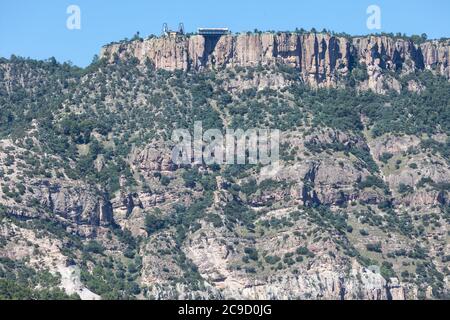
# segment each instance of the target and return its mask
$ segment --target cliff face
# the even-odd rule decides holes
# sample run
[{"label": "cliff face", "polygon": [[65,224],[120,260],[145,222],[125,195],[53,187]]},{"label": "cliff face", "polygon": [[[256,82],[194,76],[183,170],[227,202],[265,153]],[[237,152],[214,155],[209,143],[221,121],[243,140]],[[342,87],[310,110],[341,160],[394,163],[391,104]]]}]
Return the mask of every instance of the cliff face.
[{"label": "cliff face", "polygon": [[357,63],[366,64],[368,78],[366,86],[378,92],[382,91],[383,70],[408,72],[416,69],[423,70],[427,69],[450,78],[450,66],[449,62],[450,42],[431,41],[417,45],[408,40],[394,39],[384,36],[357,37],[353,38],[336,37],[328,34],[319,34],[264,33],[258,34],[225,35],[219,38],[206,38],[202,36],[157,38],[105,46],[101,52],[101,57],[112,60],[116,58],[134,57],[143,62],[148,59],[157,69],[172,70],[196,70],[222,68],[240,66],[273,65],[277,63],[287,65],[299,70],[304,81],[314,87],[334,87],[340,84],[339,80],[348,74]]},{"label": "cliff face", "polygon": [[[448,122],[450,82],[418,79],[411,87],[429,86],[424,95],[372,96],[371,102],[349,90],[339,94],[296,89],[302,80],[278,70],[218,70],[226,67],[281,63],[292,66],[307,82],[321,86],[345,83],[339,79],[359,61],[367,63],[367,75],[358,70],[358,79],[366,78],[365,84],[377,86],[393,79],[383,69],[408,71],[429,66],[448,71],[448,65],[441,63],[448,54],[435,48],[443,46],[433,42],[418,47],[384,38],[334,38],[324,35],[266,35],[228,36],[212,41],[202,37],[157,39],[107,47],[102,55],[134,56],[144,63],[147,57],[158,69],[177,70],[219,69],[213,74],[151,72],[133,61],[90,68],[83,74],[58,63],[0,59],[0,268],[14,266],[20,271],[22,263],[42,274],[44,268],[61,274],[61,287],[86,299],[121,299],[430,299],[450,297],[449,205],[450,201],[450,129]],[[204,128],[269,128],[281,130],[279,166],[182,166],[172,163],[173,129],[192,128],[195,120],[205,121]],[[258,87],[276,88],[254,94]],[[284,90],[277,89],[290,82],[293,86]]]}]

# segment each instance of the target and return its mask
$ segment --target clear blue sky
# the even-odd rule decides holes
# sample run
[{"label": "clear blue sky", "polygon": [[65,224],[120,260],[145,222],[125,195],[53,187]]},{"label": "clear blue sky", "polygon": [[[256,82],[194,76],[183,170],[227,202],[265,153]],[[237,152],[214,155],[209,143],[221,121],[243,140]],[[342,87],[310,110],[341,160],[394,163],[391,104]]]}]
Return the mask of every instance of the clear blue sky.
[{"label": "clear blue sky", "polygon": [[[344,0],[340,1],[332,0],[229,0],[225,1],[187,0],[129,0],[125,1],[113,0],[41,0],[37,1],[13,0],[0,0],[0,56],[8,57],[12,54],[39,59],[44,59],[54,56],[60,61],[71,61],[78,66],[85,66],[90,63],[94,54],[98,53],[102,45],[125,38],[131,38],[136,31],[140,31],[141,35],[160,34],[163,22],[167,22],[171,27],[176,28],[179,22],[184,22],[187,31],[195,31],[197,27],[225,26],[236,32],[255,30],[293,30],[297,27],[307,29],[314,27],[319,30],[325,28],[339,32],[346,32],[352,34],[367,34],[372,32],[366,28],[366,8],[373,3],[382,8],[382,32],[401,32],[409,35],[427,33],[430,38],[450,37],[450,0]],[[73,3],[81,8],[81,30],[70,30],[66,29],[67,7]]]}]

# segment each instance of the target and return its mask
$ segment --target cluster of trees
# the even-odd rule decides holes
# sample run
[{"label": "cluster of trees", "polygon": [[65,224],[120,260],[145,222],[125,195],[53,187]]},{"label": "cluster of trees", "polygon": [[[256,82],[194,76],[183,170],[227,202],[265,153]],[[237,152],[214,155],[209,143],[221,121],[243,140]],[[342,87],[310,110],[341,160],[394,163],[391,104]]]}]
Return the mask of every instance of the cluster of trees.
[{"label": "cluster of trees", "polygon": [[102,264],[97,264],[94,268],[92,272],[89,272],[86,266],[82,266],[81,275],[81,281],[92,291],[100,295],[103,299],[112,300],[132,299],[142,291],[136,281],[137,275],[140,269],[140,265],[138,268],[135,264],[130,264],[128,268],[121,264],[119,264],[113,267],[112,263],[107,261]]},{"label": "cluster of trees", "polygon": [[58,287],[60,283],[60,278],[51,274],[48,270],[37,270],[27,267],[23,262],[14,261],[4,257],[0,257],[0,300],[66,300],[79,299],[79,295],[67,295],[63,290]]},{"label": "cluster of trees", "polygon": [[[418,134],[450,133],[450,85],[447,80],[424,72],[407,76],[403,81],[415,80],[427,88],[420,94],[404,91],[383,96],[368,92],[359,93],[353,89],[327,89],[311,90],[297,82],[285,90],[244,90],[239,96],[234,96],[220,88],[221,81],[214,72],[188,73],[156,71],[151,68],[144,72],[132,60],[110,65],[98,60],[84,73],[69,65],[60,65],[53,60],[41,63],[25,60],[12,60],[14,72],[19,74],[30,68],[35,79],[44,79],[38,87],[32,79],[23,87],[15,83],[13,92],[7,93],[0,85],[0,136],[20,137],[20,133],[30,129],[33,119],[39,123],[38,137],[46,152],[60,156],[66,165],[55,163],[55,169],[63,169],[69,178],[82,179],[109,193],[119,190],[119,176],[125,176],[130,185],[136,185],[127,160],[133,145],[142,146],[153,140],[169,139],[174,128],[192,128],[194,121],[202,121],[204,129],[224,127],[224,117],[228,117],[232,126],[244,129],[256,127],[275,127],[282,130],[293,130],[307,123],[354,133],[363,138],[363,129],[370,129],[374,138],[387,133]],[[241,224],[253,231],[257,214],[236,195],[241,191],[250,196],[259,191],[287,187],[273,180],[265,180],[258,186],[253,179],[240,186],[234,182],[249,175],[249,166],[228,166],[223,168],[210,168],[202,173],[195,168],[187,169],[183,174],[186,187],[192,189],[202,187],[204,194],[189,207],[178,206],[171,213],[151,212],[146,216],[145,226],[149,235],[174,226],[179,246],[187,233],[199,229],[199,219],[205,219],[218,227],[226,226],[231,229]],[[97,266],[93,273],[83,269],[82,277],[89,287],[107,297],[129,297],[141,292],[134,279],[140,264],[135,262],[128,267],[108,264]],[[310,152],[340,151],[358,158],[373,175],[357,184],[360,189],[375,187],[387,190],[386,185],[375,174],[380,170],[367,149],[339,143],[323,144],[305,143]],[[332,227],[342,234],[353,231],[344,212],[335,213],[325,206],[306,208],[307,216],[321,227]],[[411,235],[413,223],[405,217],[394,213],[389,201],[379,206],[388,214],[382,218],[370,211],[364,213],[362,220],[372,225],[389,225]],[[213,193],[217,188],[215,179],[219,170],[228,183],[225,187],[234,197],[225,207],[223,216],[212,212]],[[423,149],[440,153],[446,159],[450,158],[450,140],[444,143],[426,139],[421,145]],[[367,66],[355,64],[347,81],[353,85],[367,78]],[[84,246],[74,243],[86,256],[103,254],[104,248],[98,243],[90,242]],[[119,237],[129,244],[130,250],[126,257],[133,258],[137,246],[136,240],[126,233],[118,233]],[[279,65],[273,72],[278,72],[295,81],[296,71]],[[292,223],[287,219],[265,221],[267,227],[278,228]],[[270,72],[266,70],[244,68],[237,73],[251,79],[255,72]],[[258,260],[258,253],[247,247],[245,253],[248,261]],[[5,187],[5,194],[23,194],[25,186],[17,184],[17,191]],[[422,186],[426,184],[449,191],[448,184],[436,184],[431,181],[421,181]],[[281,263],[281,258],[267,255],[264,259],[271,264]],[[348,244],[344,242],[346,252],[354,256],[358,253]],[[379,159],[386,163],[392,158],[392,154],[383,154]],[[98,171],[94,165],[100,158],[104,160],[102,168]],[[38,166],[41,160],[28,159],[30,166]],[[399,193],[410,192],[410,187],[400,186]],[[195,277],[197,273],[185,262],[186,269]],[[162,177],[161,184],[170,185],[170,178]],[[378,245],[369,245],[368,250],[379,252]],[[62,232],[52,225],[44,225],[53,232]],[[310,254],[300,248],[297,254],[301,257]],[[386,275],[391,274],[391,266],[384,265]],[[290,264],[292,257],[285,257],[284,263]],[[366,124],[361,121],[362,114],[369,120]],[[80,154],[79,149],[89,150],[86,154]],[[11,288],[11,282],[5,282],[5,287]],[[84,74],[82,85],[76,86],[81,80]]]},{"label": "cluster of trees", "polygon": [[320,153],[329,150],[336,152],[343,152],[347,157],[351,154],[360,160],[364,168],[366,168],[370,173],[374,174],[379,172],[379,168],[371,155],[369,150],[364,148],[359,147],[352,144],[344,144],[339,142],[329,143],[321,143],[314,141],[305,141],[305,147],[310,151],[314,153]]},{"label": "cluster of trees", "polygon": [[325,89],[313,91],[298,85],[292,87],[290,91],[308,112],[313,113],[315,125],[330,127],[346,131],[360,132],[364,127],[361,121],[361,113],[369,118],[369,125],[374,136],[380,136],[386,133],[402,133],[419,135],[423,133],[432,134],[442,132],[450,133],[449,121],[450,115],[450,84],[445,78],[433,75],[430,71],[423,71],[405,76],[401,81],[405,84],[412,80],[423,85],[426,89],[420,94],[410,92],[405,89],[400,93],[391,92],[387,95],[378,95],[370,91],[358,93],[350,88],[342,89]]},{"label": "cluster of trees", "polygon": [[372,175],[366,178],[366,179],[361,181],[357,183],[357,187],[361,190],[368,188],[378,188],[384,190],[387,195],[389,192],[389,188],[384,181],[384,180],[376,176]]}]

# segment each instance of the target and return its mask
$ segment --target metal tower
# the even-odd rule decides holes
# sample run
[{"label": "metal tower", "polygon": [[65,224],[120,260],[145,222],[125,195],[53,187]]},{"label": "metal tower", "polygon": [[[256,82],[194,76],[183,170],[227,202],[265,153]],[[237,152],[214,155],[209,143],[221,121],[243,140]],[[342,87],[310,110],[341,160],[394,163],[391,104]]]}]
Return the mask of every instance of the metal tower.
[{"label": "metal tower", "polygon": [[169,32],[168,24],[166,23],[163,24],[162,33],[163,35],[167,35]]},{"label": "metal tower", "polygon": [[178,32],[180,35],[184,35],[185,33],[185,28],[183,23],[181,23],[179,24],[179,28]]}]

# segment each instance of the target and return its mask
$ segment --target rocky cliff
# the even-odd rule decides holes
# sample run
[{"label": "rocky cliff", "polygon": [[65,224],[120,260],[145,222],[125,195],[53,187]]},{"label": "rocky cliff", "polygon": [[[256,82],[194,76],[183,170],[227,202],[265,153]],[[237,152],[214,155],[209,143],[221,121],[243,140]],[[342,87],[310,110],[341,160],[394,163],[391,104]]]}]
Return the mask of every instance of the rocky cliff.
[{"label": "rocky cliff", "polygon": [[[450,291],[450,81],[420,72],[405,77],[381,69],[410,71],[427,67],[443,53],[431,53],[438,43],[412,48],[386,39],[353,39],[351,43],[325,36],[259,35],[222,37],[217,43],[201,43],[202,37],[156,39],[108,47],[111,59],[123,57],[120,63],[97,63],[82,71],[65,64],[16,58],[0,60],[0,279],[12,285],[0,286],[0,295],[20,299],[27,288],[36,297],[36,277],[45,272],[55,275],[49,286],[86,299],[376,299],[448,299]],[[277,166],[229,165],[176,165],[172,162],[173,130],[194,127],[194,121],[201,121],[206,128],[271,128],[280,130],[280,160]],[[367,62],[366,86],[395,81],[419,90],[386,95],[357,94],[353,86],[347,90],[310,90],[302,86],[302,79],[322,86],[339,84],[341,74],[361,74]],[[173,70],[198,70],[217,67],[217,72],[156,72],[154,68]],[[384,54],[379,56],[358,48],[371,46]],[[262,60],[266,65],[254,68],[237,68],[252,65]],[[296,68],[272,66],[280,61]],[[332,55],[315,56],[326,49]],[[142,64],[125,56],[137,56]],[[315,42],[327,44],[315,49]]]},{"label": "rocky cliff", "polygon": [[[335,87],[340,85],[340,80],[347,76],[357,65],[365,65],[367,69],[367,79],[365,87],[382,93],[383,70],[409,72],[416,70],[429,70],[450,78],[449,54],[450,50],[450,41],[430,41],[419,45],[405,39],[396,39],[385,36],[354,37],[350,38],[333,36],[329,34],[259,33],[253,34],[228,35],[220,37],[206,37],[199,35],[188,37],[166,37],[113,44],[103,47],[100,56],[111,61],[118,58],[135,57],[142,62],[149,61],[157,68],[171,71],[178,70],[189,70],[216,69],[239,66],[243,67],[282,64],[298,69],[303,80],[313,87]],[[393,89],[399,85],[393,84]]]}]

